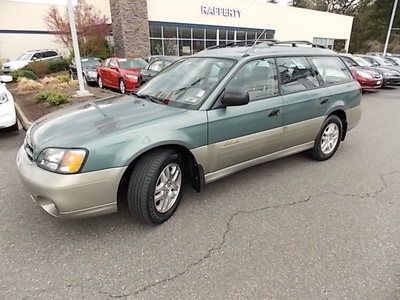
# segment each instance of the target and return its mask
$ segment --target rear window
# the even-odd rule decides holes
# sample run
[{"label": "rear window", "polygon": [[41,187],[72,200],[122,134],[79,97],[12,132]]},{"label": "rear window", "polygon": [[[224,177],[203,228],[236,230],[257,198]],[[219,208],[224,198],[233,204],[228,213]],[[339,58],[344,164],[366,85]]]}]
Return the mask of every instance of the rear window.
[{"label": "rear window", "polygon": [[341,59],[337,57],[313,57],[309,59],[314,65],[318,72],[318,76],[319,80],[326,84],[335,84],[339,83],[346,82],[352,79],[352,77],[348,69]]},{"label": "rear window", "polygon": [[296,92],[312,89],[318,87],[319,83],[316,76],[307,60],[303,57],[286,57],[277,59],[281,81],[281,86],[282,94],[286,94]]}]

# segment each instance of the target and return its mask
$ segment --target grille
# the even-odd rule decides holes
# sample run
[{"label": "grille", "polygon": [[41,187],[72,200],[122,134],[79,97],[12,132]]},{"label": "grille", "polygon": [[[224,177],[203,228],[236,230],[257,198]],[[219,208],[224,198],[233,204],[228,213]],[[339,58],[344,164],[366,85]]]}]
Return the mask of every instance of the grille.
[{"label": "grille", "polygon": [[25,142],[24,148],[26,153],[28,157],[32,162],[33,159],[33,147],[27,142]]}]

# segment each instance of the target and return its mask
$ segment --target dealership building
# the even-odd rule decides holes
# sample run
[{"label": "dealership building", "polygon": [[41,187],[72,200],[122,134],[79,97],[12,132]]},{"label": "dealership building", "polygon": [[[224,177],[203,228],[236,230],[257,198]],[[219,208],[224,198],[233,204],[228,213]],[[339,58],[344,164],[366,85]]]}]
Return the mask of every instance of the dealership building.
[{"label": "dealership building", "polygon": [[[188,55],[196,53],[210,46],[245,40],[252,40],[258,38],[284,40],[307,40],[339,51],[348,50],[353,17],[275,4],[252,0],[100,0],[86,0],[109,18],[112,28],[112,42],[118,55],[126,56],[171,55]],[[64,0],[24,0],[2,0],[0,4],[0,59],[13,59],[23,52],[32,49],[54,48],[65,53],[66,49],[56,41],[55,37],[46,27],[44,19],[52,1],[62,2]],[[60,4],[59,9],[65,9]]]}]

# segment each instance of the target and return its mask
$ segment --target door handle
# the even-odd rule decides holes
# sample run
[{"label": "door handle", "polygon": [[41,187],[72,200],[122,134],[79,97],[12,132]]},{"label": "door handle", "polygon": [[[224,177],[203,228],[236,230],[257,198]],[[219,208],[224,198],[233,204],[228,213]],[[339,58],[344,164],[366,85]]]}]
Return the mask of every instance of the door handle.
[{"label": "door handle", "polygon": [[273,109],[269,112],[268,117],[270,117],[279,116],[280,112],[280,109]]},{"label": "door handle", "polygon": [[329,100],[329,98],[327,97],[323,98],[322,98],[320,102],[321,106],[323,104],[326,104]]}]

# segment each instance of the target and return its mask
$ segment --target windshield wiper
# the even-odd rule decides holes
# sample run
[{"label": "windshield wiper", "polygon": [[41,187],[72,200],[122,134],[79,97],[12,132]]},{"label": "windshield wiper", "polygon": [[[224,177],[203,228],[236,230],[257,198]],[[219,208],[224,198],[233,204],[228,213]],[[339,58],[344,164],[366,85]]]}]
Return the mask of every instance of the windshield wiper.
[{"label": "windshield wiper", "polygon": [[179,93],[183,91],[187,90],[197,84],[201,82],[201,80],[205,79],[205,77],[201,77],[199,78],[195,81],[189,85],[178,89],[173,92],[178,93]]},{"label": "windshield wiper", "polygon": [[145,94],[138,94],[135,92],[131,94],[139,98],[148,100],[155,103],[161,104],[165,104],[165,101],[159,98],[155,97],[151,95]]}]

